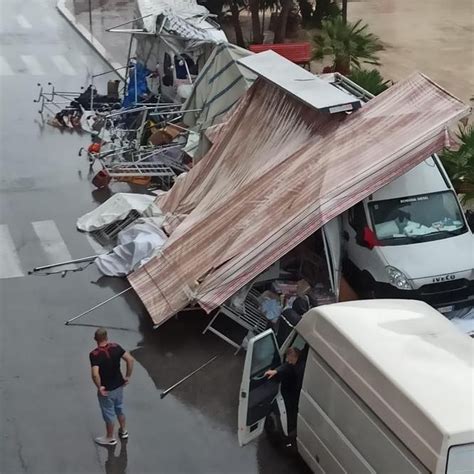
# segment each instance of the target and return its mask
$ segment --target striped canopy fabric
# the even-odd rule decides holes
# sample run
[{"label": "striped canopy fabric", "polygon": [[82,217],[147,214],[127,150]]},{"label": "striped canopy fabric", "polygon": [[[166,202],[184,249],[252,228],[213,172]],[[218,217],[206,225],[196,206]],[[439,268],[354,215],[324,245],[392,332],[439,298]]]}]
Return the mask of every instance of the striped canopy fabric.
[{"label": "striped canopy fabric", "polygon": [[161,324],[192,302],[196,302],[208,312],[220,305],[242,287],[330,220],[441,149],[445,144],[447,125],[467,115],[469,108],[423,75],[417,73],[393,86],[350,115],[321,113],[287,94],[284,90],[260,79],[249,89],[230,118],[214,138],[214,146],[189,173],[181,176],[170,191],[158,199],[158,204],[167,215],[171,233],[169,239],[158,255],[127,278],[145,305],[156,326]]}]

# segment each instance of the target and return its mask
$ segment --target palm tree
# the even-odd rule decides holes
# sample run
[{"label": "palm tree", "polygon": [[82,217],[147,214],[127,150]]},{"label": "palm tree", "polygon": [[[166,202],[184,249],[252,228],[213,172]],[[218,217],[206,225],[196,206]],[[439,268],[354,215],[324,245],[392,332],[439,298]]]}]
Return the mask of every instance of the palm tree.
[{"label": "palm tree", "polygon": [[288,21],[288,17],[291,9],[293,5],[293,0],[280,0],[281,9],[279,14],[275,32],[274,41],[275,44],[284,42],[286,36],[286,32]]},{"label": "palm tree", "polygon": [[385,80],[377,69],[368,70],[366,69],[353,68],[348,76],[348,78],[360,86],[367,91],[374,95],[378,95],[389,87],[393,83],[389,80]]},{"label": "palm tree", "polygon": [[459,147],[455,150],[450,150],[446,149],[441,153],[440,157],[457,193],[463,195],[463,203],[474,198],[474,125],[469,125],[464,128],[460,127],[457,136],[459,143]]},{"label": "palm tree", "polygon": [[242,0],[226,0],[225,2],[229,7],[231,12],[232,22],[234,29],[236,37],[236,43],[238,46],[245,47],[245,43],[244,39],[243,32],[240,20],[240,9],[243,5]]},{"label": "palm tree", "polygon": [[314,41],[316,48],[313,54],[314,59],[322,59],[330,54],[333,58],[333,69],[343,74],[350,74],[351,65],[360,68],[362,63],[375,65],[379,65],[379,59],[376,53],[384,49],[383,45],[379,37],[367,31],[368,25],[362,24],[362,20],[352,23],[344,23],[343,18],[337,17],[332,19],[322,21],[322,31],[314,36]]},{"label": "palm tree", "polygon": [[347,23],[347,6],[348,0],[342,0],[342,7],[341,11],[342,15],[342,19],[345,24]]},{"label": "palm tree", "polygon": [[259,12],[260,8],[260,0],[248,0],[249,9],[251,13],[252,31],[252,40],[254,44],[259,44],[263,43],[263,36],[261,31],[260,22]]},{"label": "palm tree", "polygon": [[260,0],[259,5],[260,3],[260,9],[262,12],[262,20],[261,29],[262,39],[264,39],[263,37],[265,29],[265,14],[268,9],[272,12],[277,11],[280,5],[278,0]]}]

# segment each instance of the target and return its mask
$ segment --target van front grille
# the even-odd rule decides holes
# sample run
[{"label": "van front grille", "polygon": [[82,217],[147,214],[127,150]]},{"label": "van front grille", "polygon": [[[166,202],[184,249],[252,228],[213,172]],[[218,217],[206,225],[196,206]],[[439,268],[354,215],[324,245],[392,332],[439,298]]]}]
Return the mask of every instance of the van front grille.
[{"label": "van front grille", "polygon": [[466,279],[461,279],[457,280],[453,280],[442,282],[435,283],[424,285],[419,288],[420,294],[427,295],[431,295],[459,290],[466,289],[469,285],[469,281]]}]

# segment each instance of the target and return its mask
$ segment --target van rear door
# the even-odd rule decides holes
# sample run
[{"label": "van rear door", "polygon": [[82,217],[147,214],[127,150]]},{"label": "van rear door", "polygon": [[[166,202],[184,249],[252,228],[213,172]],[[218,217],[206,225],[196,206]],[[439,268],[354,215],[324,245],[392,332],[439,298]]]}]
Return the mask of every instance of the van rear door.
[{"label": "van rear door", "polygon": [[251,339],[248,344],[239,397],[238,424],[238,437],[240,446],[245,445],[260,435],[263,431],[266,417],[270,412],[272,403],[279,392],[279,383],[273,379],[268,379],[263,375],[267,370],[277,368],[282,363],[274,333],[269,329]]},{"label": "van rear door", "polygon": [[342,236],[342,226],[341,217],[339,216],[326,223],[322,228],[322,233],[330,280],[330,283],[337,302],[339,299],[339,294],[341,274],[341,265],[342,243],[341,234]]}]

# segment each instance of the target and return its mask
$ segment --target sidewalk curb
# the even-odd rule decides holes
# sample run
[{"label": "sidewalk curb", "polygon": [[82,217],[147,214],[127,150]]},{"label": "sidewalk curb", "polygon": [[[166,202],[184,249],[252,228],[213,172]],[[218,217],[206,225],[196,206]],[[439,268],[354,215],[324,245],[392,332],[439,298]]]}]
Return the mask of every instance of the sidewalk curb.
[{"label": "sidewalk curb", "polygon": [[[95,51],[113,70],[124,66],[117,62],[113,61],[112,57],[101,43],[80,23],[76,19],[74,15],[66,6],[66,0],[57,0],[56,8],[59,12]],[[120,71],[114,72],[123,80],[125,80],[125,75]]]}]

